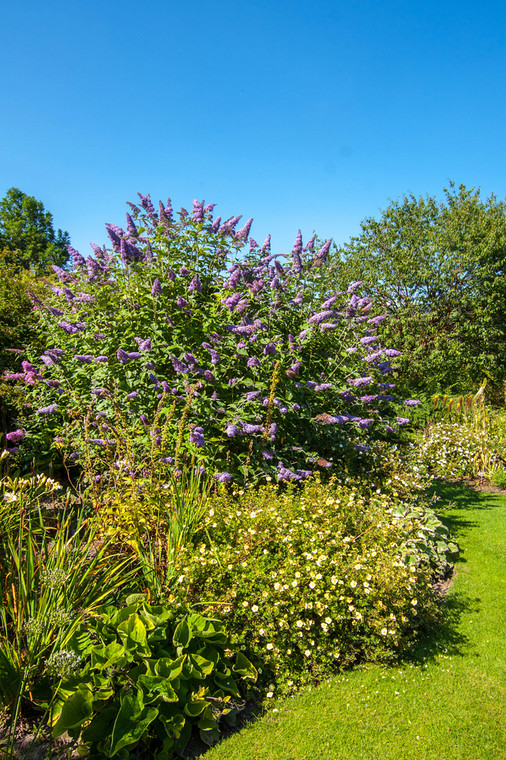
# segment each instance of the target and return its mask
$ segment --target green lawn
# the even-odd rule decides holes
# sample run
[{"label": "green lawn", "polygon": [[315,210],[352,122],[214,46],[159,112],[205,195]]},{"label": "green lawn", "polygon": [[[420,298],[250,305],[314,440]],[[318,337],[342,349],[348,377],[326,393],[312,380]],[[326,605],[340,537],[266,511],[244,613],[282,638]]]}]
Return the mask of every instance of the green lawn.
[{"label": "green lawn", "polygon": [[444,625],[421,642],[410,659],[395,667],[370,666],[345,673],[288,700],[275,704],[268,713],[206,754],[206,760],[351,760],[361,758],[376,760],[497,760],[506,756],[506,496],[478,494],[466,488],[449,485],[437,485],[441,508],[451,500],[454,505],[442,513],[448,526],[457,535],[462,551],[447,602]]}]

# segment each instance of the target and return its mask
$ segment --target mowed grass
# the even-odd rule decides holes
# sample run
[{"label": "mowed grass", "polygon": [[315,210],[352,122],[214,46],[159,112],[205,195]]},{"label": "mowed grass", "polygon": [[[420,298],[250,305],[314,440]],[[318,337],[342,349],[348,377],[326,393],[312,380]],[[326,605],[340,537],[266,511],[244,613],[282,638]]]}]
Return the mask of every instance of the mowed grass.
[{"label": "mowed grass", "polygon": [[421,640],[410,657],[395,667],[368,666],[345,673],[273,706],[265,715],[226,740],[206,754],[206,760],[351,760],[361,758],[372,760],[480,760],[506,758],[506,496],[476,493],[465,487],[440,484],[436,488],[442,509],[451,501],[454,506],[442,512],[445,522],[457,536],[462,549],[453,584],[446,599],[444,624]]}]

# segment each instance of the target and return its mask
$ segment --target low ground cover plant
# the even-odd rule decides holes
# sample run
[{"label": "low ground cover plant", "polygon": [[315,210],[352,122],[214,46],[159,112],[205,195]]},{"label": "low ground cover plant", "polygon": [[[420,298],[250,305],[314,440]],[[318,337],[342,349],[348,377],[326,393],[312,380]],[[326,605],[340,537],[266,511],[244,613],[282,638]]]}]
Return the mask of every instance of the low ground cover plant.
[{"label": "low ground cover plant", "polygon": [[431,511],[380,492],[366,496],[359,487],[331,482],[323,487],[316,479],[299,491],[289,488],[281,493],[271,485],[254,492],[245,490],[213,499],[206,523],[180,555],[180,574],[176,598],[197,606],[203,613],[223,620],[235,646],[240,646],[261,672],[260,682],[268,696],[286,692],[302,683],[315,682],[336,670],[363,659],[389,659],[406,646],[419,626],[434,621],[438,614],[432,586],[435,566],[447,566],[457,547],[450,542],[448,532]]},{"label": "low ground cover plant", "polygon": [[73,673],[65,672],[58,686],[56,699],[50,708],[54,736],[60,736],[65,732],[88,747],[90,758],[137,757],[139,752],[155,758],[171,758],[174,752],[182,752],[190,739],[193,725],[197,728],[202,741],[212,745],[218,738],[218,719],[226,717],[233,722],[238,708],[244,704],[239,683],[256,680],[256,670],[241,652],[233,656],[221,622],[207,619],[196,613],[176,615],[174,608],[149,605],[141,594],[126,598],[126,607],[106,606],[98,610],[92,619],[76,631],[70,646],[78,661]]}]

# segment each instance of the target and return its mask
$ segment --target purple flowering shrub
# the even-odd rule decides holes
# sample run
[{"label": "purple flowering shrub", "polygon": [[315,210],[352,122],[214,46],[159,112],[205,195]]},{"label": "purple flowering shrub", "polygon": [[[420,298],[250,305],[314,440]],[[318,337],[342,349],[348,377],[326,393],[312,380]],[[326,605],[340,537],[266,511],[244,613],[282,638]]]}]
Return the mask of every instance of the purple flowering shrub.
[{"label": "purple flowering shrub", "polygon": [[24,381],[33,413],[26,426],[28,439],[42,429],[51,433],[59,448],[76,461],[129,441],[130,450],[154,443],[158,448],[158,461],[176,472],[189,463],[203,467],[221,483],[232,481],[303,480],[316,471],[332,470],[367,448],[369,439],[391,436],[410,420],[395,416],[391,362],[399,353],[382,345],[376,332],[385,315],[375,314],[372,299],[360,297],[360,282],[351,283],[346,292],[335,292],[322,303],[314,301],[331,242],[314,251],[314,239],[304,246],[300,232],[289,255],[272,255],[269,236],[261,246],[249,236],[252,219],[238,230],[239,216],[224,221],[213,216],[213,207],[194,200],[190,214],[183,208],[176,219],[169,202],[155,210],[149,196],[140,196],[140,205],[131,204],[125,230],[113,224],[106,225],[111,247],[92,245],[94,255],[86,258],[70,248],[73,267],[69,273],[54,266],[57,282],[51,285],[52,298],[36,304],[48,348],[42,356],[27,356],[18,378]]}]

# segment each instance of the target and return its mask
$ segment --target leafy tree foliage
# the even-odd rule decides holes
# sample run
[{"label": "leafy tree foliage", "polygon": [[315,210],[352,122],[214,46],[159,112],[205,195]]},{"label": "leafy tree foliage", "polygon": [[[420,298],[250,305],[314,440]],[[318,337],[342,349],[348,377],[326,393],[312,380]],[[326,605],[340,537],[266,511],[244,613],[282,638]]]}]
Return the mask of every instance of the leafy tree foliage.
[{"label": "leafy tree foliage", "polygon": [[457,189],[452,182],[444,191],[444,202],[432,197],[405,196],[391,203],[378,219],[368,218],[361,224],[362,234],[331,253],[332,265],[328,288],[334,290],[336,280],[342,285],[351,280],[364,280],[364,286],[375,302],[390,318],[383,323],[383,334],[390,344],[405,352],[399,363],[412,389],[436,390],[443,388],[463,393],[486,378],[499,386],[506,377],[506,336],[505,332],[506,280],[504,273],[506,254],[506,204],[494,196],[482,201],[479,189],[467,189],[463,184]]},{"label": "leafy tree foliage", "polygon": [[39,273],[47,269],[51,263],[61,267],[65,266],[69,257],[67,246],[70,242],[69,234],[59,229],[55,232],[51,213],[45,210],[43,204],[32,196],[27,195],[17,188],[10,188],[0,203],[0,250],[6,250],[17,253],[16,257],[10,260],[19,267],[26,268],[32,267]]}]

